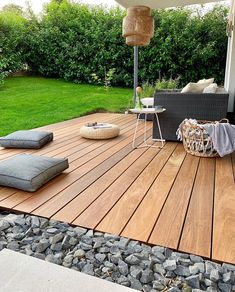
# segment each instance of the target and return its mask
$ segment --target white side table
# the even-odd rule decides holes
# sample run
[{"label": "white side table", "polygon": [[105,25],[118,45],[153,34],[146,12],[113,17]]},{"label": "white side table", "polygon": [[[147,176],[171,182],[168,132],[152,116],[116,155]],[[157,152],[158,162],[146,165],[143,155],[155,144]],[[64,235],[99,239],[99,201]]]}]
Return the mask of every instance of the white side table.
[{"label": "white side table", "polygon": [[[154,139],[154,141],[161,142],[161,144],[160,148],[163,148],[165,144],[165,140],[163,139],[161,129],[159,120],[158,115],[166,110],[165,108],[160,109],[150,108],[145,108],[141,109],[131,109],[129,110],[133,113],[138,114],[133,140],[132,147],[133,145],[133,148],[152,147],[160,147],[153,145],[147,143],[147,115],[150,114],[154,114],[156,118],[157,123],[160,136],[160,139]],[[140,115],[143,114],[144,116],[144,142],[142,146],[136,147],[138,146],[135,146],[136,137],[138,128],[138,126],[140,119]]]}]

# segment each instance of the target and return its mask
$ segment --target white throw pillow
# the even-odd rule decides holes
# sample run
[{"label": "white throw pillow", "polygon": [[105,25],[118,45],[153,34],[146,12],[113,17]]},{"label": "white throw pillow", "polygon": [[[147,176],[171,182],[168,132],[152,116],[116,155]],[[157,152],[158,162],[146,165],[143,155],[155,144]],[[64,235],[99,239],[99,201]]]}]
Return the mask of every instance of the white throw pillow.
[{"label": "white throw pillow", "polygon": [[206,83],[204,82],[209,83],[208,85],[212,84],[214,82],[214,78],[209,78],[211,79],[203,79],[198,81],[197,83],[199,84]]},{"label": "white throw pillow", "polygon": [[182,90],[181,93],[202,93],[204,89],[205,88],[209,85],[209,84],[205,82],[203,83],[193,83],[192,82],[188,83]]},{"label": "white throw pillow", "polygon": [[218,87],[216,83],[213,83],[211,84],[205,88],[204,87],[203,93],[215,93],[216,92]]}]

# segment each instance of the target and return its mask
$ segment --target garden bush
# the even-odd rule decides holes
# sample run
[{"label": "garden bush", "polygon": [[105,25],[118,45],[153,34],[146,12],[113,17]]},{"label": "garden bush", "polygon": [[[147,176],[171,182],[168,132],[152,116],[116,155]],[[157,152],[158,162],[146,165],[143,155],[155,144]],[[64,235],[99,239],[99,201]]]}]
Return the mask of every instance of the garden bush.
[{"label": "garden bush", "polygon": [[[4,39],[2,47],[5,53],[10,47],[9,52],[13,59],[10,63],[12,71],[26,62],[32,70],[44,76],[60,78],[79,83],[94,83],[98,81],[104,84],[108,72],[113,71],[112,78],[112,85],[123,86],[133,86],[133,48],[127,46],[122,36],[122,20],[126,12],[119,8],[93,7],[64,0],[60,1],[52,0],[45,8],[41,19],[31,18],[20,19],[18,28],[14,31],[10,23],[4,34],[1,24],[2,22],[0,14],[0,35]],[[175,79],[180,76],[180,86],[190,81],[196,81],[203,78],[215,77],[216,83],[223,84],[227,45],[226,28],[228,8],[221,6],[215,6],[212,10],[203,14],[194,9],[182,8],[153,11],[155,22],[155,33],[150,45],[139,49],[139,75],[140,83],[144,82],[155,83],[158,78]],[[6,40],[6,36],[13,40],[12,45]]]}]

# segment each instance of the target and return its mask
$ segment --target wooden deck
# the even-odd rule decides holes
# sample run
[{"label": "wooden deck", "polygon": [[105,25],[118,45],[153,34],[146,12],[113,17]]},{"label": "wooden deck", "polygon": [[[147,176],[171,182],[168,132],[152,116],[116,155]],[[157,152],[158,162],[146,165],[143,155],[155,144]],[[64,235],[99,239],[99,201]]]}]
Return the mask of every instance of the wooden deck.
[{"label": "wooden deck", "polygon": [[[153,148],[144,148],[133,150],[131,145],[135,124],[135,116],[128,115],[96,113],[92,115],[44,127],[43,129],[54,131],[55,137],[53,142],[40,150],[14,150],[0,149],[0,159],[4,159],[22,152],[32,153],[54,157],[69,157],[70,168],[63,174],[53,180],[35,193],[30,193],[8,188],[0,188],[0,208],[38,215],[101,231],[117,234],[151,244],[161,245],[181,251],[199,255],[216,260],[235,264],[235,185],[234,181],[235,167],[235,155],[214,159],[205,159],[186,155],[181,143],[167,143],[163,149]],[[82,139],[79,135],[79,127],[89,121],[106,121],[118,124],[121,129],[121,135],[115,139],[98,141]],[[138,132],[140,144],[142,140],[143,125]],[[149,121],[148,128],[150,135],[152,126]]]}]

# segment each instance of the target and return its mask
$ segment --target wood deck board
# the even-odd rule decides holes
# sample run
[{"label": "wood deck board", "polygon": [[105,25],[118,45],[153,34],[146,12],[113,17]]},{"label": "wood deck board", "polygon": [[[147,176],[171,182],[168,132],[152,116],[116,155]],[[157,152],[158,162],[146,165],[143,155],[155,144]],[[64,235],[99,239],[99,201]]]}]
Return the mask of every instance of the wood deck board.
[{"label": "wood deck board", "polygon": [[212,159],[201,158],[195,182],[189,207],[180,241],[179,249],[183,251],[188,251],[194,254],[199,254],[209,258],[211,251],[212,221],[214,186],[215,161],[212,157]]},{"label": "wood deck board", "polygon": [[[194,181],[198,166],[199,158],[188,155],[185,160],[180,170],[164,206],[157,221],[149,240],[150,243],[155,244],[166,246],[171,247],[169,248],[177,249],[180,238],[180,236],[186,213],[189,200],[190,200],[191,193]],[[164,228],[161,227],[164,226]]]},{"label": "wood deck board", "polygon": [[[0,187],[0,208],[42,216],[105,232],[110,232],[151,244],[160,244],[184,252],[192,253],[217,260],[235,264],[235,182],[235,153],[223,158],[213,159],[204,159],[186,155],[182,145],[178,143],[167,143],[163,149],[155,148],[148,148],[132,149],[132,139],[136,120],[134,115],[97,113],[86,116],[42,127],[37,129],[53,131],[55,140],[40,150],[0,149],[0,160],[22,153],[26,153],[56,157],[67,157],[70,165],[69,169],[33,194],[10,188]],[[104,121],[118,124],[121,129],[121,135],[115,139],[98,141],[84,139],[79,134],[80,127],[86,123],[96,121]],[[138,144],[143,142],[143,123],[141,123],[138,133]],[[148,135],[151,135],[152,123],[148,122]]]},{"label": "wood deck board", "polygon": [[[147,242],[156,221],[160,213],[169,192],[186,154],[181,144],[179,144],[175,150],[158,176],[149,190],[146,196],[133,215],[129,222],[128,222],[121,235],[126,237],[130,236],[131,238],[145,242]],[[145,223],[148,222],[148,224]]]},{"label": "wood deck board", "polygon": [[120,234],[123,229],[133,213],[143,199],[148,190],[161,170],[171,154],[174,150],[176,146],[174,143],[168,143],[163,150],[158,153],[151,162],[145,169],[142,173],[129,188],[113,208],[109,212],[99,224],[96,228],[100,231],[104,231],[116,234]]},{"label": "wood deck board", "polygon": [[235,199],[235,195],[234,178],[232,166],[232,161],[230,156],[227,156],[222,159],[220,158],[216,159],[215,191],[214,206],[214,217],[213,234],[212,257],[215,260],[231,262],[235,263]]}]

